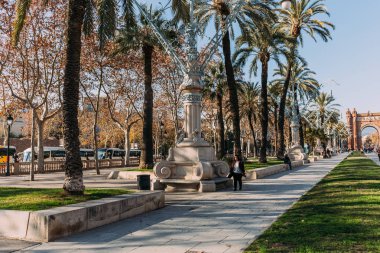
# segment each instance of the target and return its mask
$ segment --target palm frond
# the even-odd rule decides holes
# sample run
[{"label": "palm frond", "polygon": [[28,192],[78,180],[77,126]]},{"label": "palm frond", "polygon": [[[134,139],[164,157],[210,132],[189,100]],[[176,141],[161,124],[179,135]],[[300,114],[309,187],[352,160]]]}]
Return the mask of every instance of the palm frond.
[{"label": "palm frond", "polygon": [[13,23],[12,42],[14,46],[18,43],[20,35],[25,23],[27,17],[27,13],[30,7],[32,0],[17,0],[16,5],[16,15],[15,19]]}]

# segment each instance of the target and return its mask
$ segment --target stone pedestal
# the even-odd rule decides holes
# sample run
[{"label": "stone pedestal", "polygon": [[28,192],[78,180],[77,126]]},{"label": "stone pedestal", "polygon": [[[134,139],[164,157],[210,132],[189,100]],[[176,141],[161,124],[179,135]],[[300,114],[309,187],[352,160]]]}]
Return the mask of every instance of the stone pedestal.
[{"label": "stone pedestal", "polygon": [[[291,130],[293,145],[288,151],[289,158],[293,161],[299,161],[306,160],[308,159],[308,155],[304,153],[304,149],[303,148],[299,143],[300,143],[299,136],[299,121],[298,116],[292,116],[294,117],[291,124]],[[297,115],[297,111],[293,107],[293,115]]]},{"label": "stone pedestal", "polygon": [[167,160],[157,163],[153,169],[157,179],[152,185],[152,190],[161,189],[168,191],[191,191],[210,192],[229,184],[230,179],[226,178],[229,172],[229,168],[228,164],[222,161],[218,161],[215,155],[215,149],[201,137],[200,126],[201,128],[201,90],[196,86],[192,86],[192,82],[185,80],[184,84],[184,110],[185,114],[184,129],[178,137],[177,143],[175,147],[170,148]]},{"label": "stone pedestal", "polygon": [[215,156],[214,148],[205,146],[187,146],[183,147],[170,148],[168,160],[162,161],[155,165],[154,170],[157,180],[152,185],[152,190],[164,189],[168,191],[190,191],[209,192],[214,191],[225,184],[227,185],[229,180],[227,176],[229,172],[229,168],[228,164],[222,161],[218,161]]},{"label": "stone pedestal", "polygon": [[304,149],[299,145],[294,145],[296,146],[291,147],[288,151],[289,158],[293,161],[297,161],[306,160],[308,159],[308,155],[304,153]]}]

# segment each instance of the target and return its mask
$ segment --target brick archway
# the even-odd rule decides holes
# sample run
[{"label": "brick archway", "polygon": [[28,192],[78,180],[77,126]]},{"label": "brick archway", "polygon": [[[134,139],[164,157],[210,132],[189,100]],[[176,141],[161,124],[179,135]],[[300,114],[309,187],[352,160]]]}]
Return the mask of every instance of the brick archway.
[{"label": "brick archway", "polygon": [[348,148],[352,150],[360,150],[363,148],[362,137],[362,130],[368,127],[372,127],[376,129],[380,136],[380,113],[358,113],[355,109],[351,112],[349,109],[346,113],[347,120],[347,124],[351,132],[351,134],[348,139]]}]

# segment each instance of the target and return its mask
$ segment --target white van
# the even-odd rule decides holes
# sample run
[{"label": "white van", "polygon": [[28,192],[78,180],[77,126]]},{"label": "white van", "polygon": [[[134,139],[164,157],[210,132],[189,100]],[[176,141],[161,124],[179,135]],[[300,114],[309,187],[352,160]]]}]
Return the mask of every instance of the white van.
[{"label": "white van", "polygon": [[117,159],[124,158],[125,156],[125,150],[117,148],[102,148],[98,149],[98,158],[99,160],[104,159]]},{"label": "white van", "polygon": [[[44,160],[47,161],[61,161],[65,160],[65,149],[61,147],[43,147],[44,151]],[[80,155],[82,160],[93,160],[94,158],[94,151],[91,149],[80,149]],[[30,162],[31,160],[31,148],[27,148],[29,149],[24,150],[22,154],[22,158],[21,161],[24,162]],[[35,147],[35,151],[36,157],[38,154],[38,149],[39,148]]]},{"label": "white van", "polygon": [[[61,161],[65,159],[65,152],[64,148],[60,147],[43,147],[44,153],[44,160],[47,161]],[[31,148],[29,148],[23,151],[22,163],[23,162],[30,162],[31,160]],[[37,157],[38,153],[38,149],[39,148],[35,147],[35,154]]]}]

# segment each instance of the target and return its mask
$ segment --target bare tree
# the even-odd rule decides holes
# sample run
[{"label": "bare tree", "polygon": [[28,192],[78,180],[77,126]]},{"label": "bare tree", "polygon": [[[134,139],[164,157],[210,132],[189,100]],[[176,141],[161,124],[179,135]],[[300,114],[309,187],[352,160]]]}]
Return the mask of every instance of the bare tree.
[{"label": "bare tree", "polygon": [[[25,24],[25,28],[21,34],[20,39],[24,41],[10,51],[10,56],[13,60],[5,66],[4,74],[4,78],[13,97],[19,100],[29,109],[32,116],[31,144],[32,152],[32,169],[34,160],[34,149],[35,131],[36,125],[38,132],[38,171],[43,172],[44,165],[43,138],[44,127],[45,123],[59,112],[61,107],[61,85],[63,73],[63,54],[62,54],[64,30],[61,26],[56,24],[62,17],[62,13],[56,8],[51,8],[44,10],[35,8],[31,10],[32,19]],[[34,180],[34,172],[31,168],[30,180]]]},{"label": "bare tree", "polygon": [[[144,88],[142,84],[143,77],[141,76],[138,68],[132,64],[128,66],[123,64],[123,65],[117,64],[113,70],[112,77],[108,85],[104,87],[104,92],[106,93],[109,113],[110,116],[115,125],[124,132],[124,148],[126,151],[125,164],[129,166],[130,158],[130,135],[132,127],[143,118],[141,112],[143,104],[143,100]],[[131,62],[125,60],[121,62]]]}]

